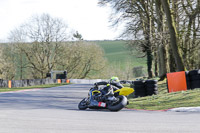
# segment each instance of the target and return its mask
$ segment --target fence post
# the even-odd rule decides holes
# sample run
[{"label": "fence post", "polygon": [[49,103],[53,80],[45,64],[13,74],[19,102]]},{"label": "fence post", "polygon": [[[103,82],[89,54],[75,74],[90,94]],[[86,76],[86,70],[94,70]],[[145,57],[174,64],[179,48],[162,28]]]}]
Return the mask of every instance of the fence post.
[{"label": "fence post", "polygon": [[12,88],[12,81],[10,79],[8,82],[8,88]]},{"label": "fence post", "polygon": [[70,83],[70,80],[68,79],[67,78],[66,83]]},{"label": "fence post", "polygon": [[61,83],[61,79],[57,79],[57,83]]}]

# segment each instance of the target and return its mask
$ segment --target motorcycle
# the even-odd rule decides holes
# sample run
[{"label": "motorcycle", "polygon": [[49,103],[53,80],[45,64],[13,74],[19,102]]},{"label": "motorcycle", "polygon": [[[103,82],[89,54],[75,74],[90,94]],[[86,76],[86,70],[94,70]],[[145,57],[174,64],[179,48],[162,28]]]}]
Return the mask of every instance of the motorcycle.
[{"label": "motorcycle", "polygon": [[120,89],[114,90],[112,86],[113,85],[109,85],[109,86],[102,88],[104,89],[99,89],[98,87],[94,87],[89,90],[88,97],[87,97],[80,101],[78,108],[81,110],[86,110],[87,108],[94,109],[108,109],[111,111],[118,111],[125,107],[127,105],[128,101],[126,97],[127,96],[134,92],[134,88],[124,87]]}]

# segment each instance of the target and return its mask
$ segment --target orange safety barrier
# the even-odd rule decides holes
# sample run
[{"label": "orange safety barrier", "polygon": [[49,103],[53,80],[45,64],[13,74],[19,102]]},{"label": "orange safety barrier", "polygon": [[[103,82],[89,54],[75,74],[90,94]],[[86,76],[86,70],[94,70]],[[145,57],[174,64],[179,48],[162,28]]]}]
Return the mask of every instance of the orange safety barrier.
[{"label": "orange safety barrier", "polygon": [[168,73],[167,75],[168,91],[171,92],[182,91],[186,91],[187,89],[186,78],[185,71],[181,71],[181,72]]},{"label": "orange safety barrier", "polygon": [[57,83],[61,83],[61,79],[59,79],[58,78]]},{"label": "orange safety barrier", "polygon": [[67,78],[66,83],[70,83],[70,80],[68,79]]},{"label": "orange safety barrier", "polygon": [[12,81],[10,79],[8,82],[8,88],[12,88]]}]

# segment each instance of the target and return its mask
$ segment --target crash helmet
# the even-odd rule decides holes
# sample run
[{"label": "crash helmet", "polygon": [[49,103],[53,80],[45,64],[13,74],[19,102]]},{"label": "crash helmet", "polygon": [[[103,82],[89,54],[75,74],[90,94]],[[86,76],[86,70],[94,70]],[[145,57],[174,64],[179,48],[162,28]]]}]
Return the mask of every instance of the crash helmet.
[{"label": "crash helmet", "polygon": [[110,82],[111,83],[119,83],[119,78],[117,77],[113,77],[115,76],[111,77]]}]

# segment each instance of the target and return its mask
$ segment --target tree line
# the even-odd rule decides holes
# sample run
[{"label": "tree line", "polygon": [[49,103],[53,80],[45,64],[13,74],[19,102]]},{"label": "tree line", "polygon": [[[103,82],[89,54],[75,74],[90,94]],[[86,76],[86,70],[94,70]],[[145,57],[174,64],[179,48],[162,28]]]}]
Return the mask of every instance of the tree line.
[{"label": "tree line", "polygon": [[71,31],[65,22],[61,19],[52,17],[48,14],[42,14],[33,16],[23,24],[17,28],[11,31],[9,37],[9,43],[0,45],[0,78],[7,79],[32,79],[30,78],[39,79],[46,78],[46,74],[53,70],[67,70],[68,78],[84,78],[88,77],[93,73],[98,71],[102,69],[105,65],[104,51],[97,45],[91,42],[84,42],[80,33]]},{"label": "tree line", "polygon": [[171,72],[188,70],[200,68],[200,59],[199,61],[200,53],[200,0],[99,0],[99,6],[107,6],[111,7],[113,12],[110,18],[114,25],[125,23],[125,29],[121,36],[126,38],[131,41],[128,42],[129,49],[139,49],[141,57],[147,57],[147,65],[148,77],[151,78],[154,76],[159,76],[162,80],[166,75],[166,73]]}]

